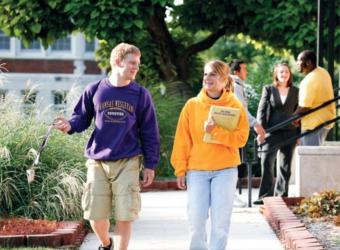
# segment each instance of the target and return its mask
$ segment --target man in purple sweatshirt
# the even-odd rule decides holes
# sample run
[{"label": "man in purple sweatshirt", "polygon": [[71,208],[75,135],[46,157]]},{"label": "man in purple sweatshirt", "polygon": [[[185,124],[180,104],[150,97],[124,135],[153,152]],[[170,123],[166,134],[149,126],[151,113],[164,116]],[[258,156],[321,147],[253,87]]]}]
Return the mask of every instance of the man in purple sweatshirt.
[{"label": "man in purple sweatshirt", "polygon": [[[147,186],[151,184],[154,178],[154,169],[159,161],[160,144],[159,133],[154,106],[149,92],[143,87],[137,84],[134,80],[139,69],[141,53],[137,46],[121,43],[112,50],[110,61],[112,72],[111,76],[87,86],[74,109],[71,119],[67,120],[63,117],[57,117],[54,127],[65,133],[71,134],[75,132],[81,132],[88,128],[94,119],[95,126],[85,151],[85,155],[88,159],[86,163],[87,167],[87,180],[82,200],[82,207],[84,211],[84,218],[89,220],[93,230],[101,242],[99,249],[104,250],[114,249],[114,242],[117,250],[127,249],[131,233],[132,223],[138,216],[141,206],[140,200],[139,173],[142,165],[141,160],[141,154],[144,158],[144,164],[142,185]],[[115,228],[115,242],[110,238],[109,233],[110,219],[113,212],[116,223]]]}]

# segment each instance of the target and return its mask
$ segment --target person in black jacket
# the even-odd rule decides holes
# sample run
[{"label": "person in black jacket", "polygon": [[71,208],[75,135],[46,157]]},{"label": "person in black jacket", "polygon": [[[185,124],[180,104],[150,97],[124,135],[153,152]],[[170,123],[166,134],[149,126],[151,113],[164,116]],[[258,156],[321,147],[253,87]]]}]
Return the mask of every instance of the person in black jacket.
[{"label": "person in black jacket", "polygon": [[[288,196],[288,186],[291,173],[291,162],[296,142],[278,148],[274,148],[278,143],[282,142],[298,133],[298,128],[292,125],[288,125],[265,136],[258,136],[258,143],[266,142],[262,148],[261,160],[262,176],[259,193],[259,199],[254,202],[255,205],[263,204],[262,198],[269,196]],[[291,117],[298,106],[298,88],[293,86],[292,79],[292,74],[288,65],[283,63],[275,65],[273,75],[273,84],[264,86],[257,114],[257,120],[265,129],[269,128]],[[277,174],[276,183],[274,183],[274,172],[275,162],[278,150],[279,150],[280,154],[278,161],[279,168]]]}]

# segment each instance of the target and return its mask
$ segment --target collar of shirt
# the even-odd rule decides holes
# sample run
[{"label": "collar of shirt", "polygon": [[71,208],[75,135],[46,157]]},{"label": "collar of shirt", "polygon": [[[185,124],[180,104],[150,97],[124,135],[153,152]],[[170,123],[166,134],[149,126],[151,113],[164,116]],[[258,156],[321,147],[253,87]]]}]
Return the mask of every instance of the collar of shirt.
[{"label": "collar of shirt", "polygon": [[238,77],[240,76],[235,75],[231,75],[231,76],[235,82],[237,84],[242,86],[243,88],[245,86],[245,82]]}]

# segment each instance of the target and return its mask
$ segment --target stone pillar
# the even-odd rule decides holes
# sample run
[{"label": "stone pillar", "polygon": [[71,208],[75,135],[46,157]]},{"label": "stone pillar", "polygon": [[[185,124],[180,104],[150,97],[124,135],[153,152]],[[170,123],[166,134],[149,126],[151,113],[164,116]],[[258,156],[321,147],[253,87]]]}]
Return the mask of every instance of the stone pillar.
[{"label": "stone pillar", "polygon": [[74,71],[73,73],[78,76],[80,76],[84,74],[86,68],[85,65],[84,61],[85,45],[85,39],[83,35],[79,33],[72,37],[72,52],[74,56]]},{"label": "stone pillar", "polygon": [[336,142],[329,146],[298,146],[296,150],[296,174],[295,172],[296,194],[298,196],[309,197],[315,192],[333,189],[340,191],[340,183],[339,179],[340,175],[340,142]]}]

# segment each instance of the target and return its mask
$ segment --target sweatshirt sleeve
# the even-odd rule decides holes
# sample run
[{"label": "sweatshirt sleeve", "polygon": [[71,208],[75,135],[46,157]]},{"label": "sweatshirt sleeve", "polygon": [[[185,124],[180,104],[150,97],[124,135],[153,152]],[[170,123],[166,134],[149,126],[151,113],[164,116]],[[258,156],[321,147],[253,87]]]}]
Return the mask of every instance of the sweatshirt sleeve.
[{"label": "sweatshirt sleeve", "polygon": [[178,122],[174,142],[171,158],[171,163],[175,170],[175,176],[185,176],[187,170],[188,162],[189,157],[193,143],[189,128],[188,109],[188,102],[182,110]]},{"label": "sweatshirt sleeve", "polygon": [[226,146],[240,148],[244,146],[247,142],[249,134],[249,124],[247,114],[244,108],[245,107],[241,107],[241,111],[238,126],[232,131],[227,130],[222,128],[223,127],[215,126],[215,127],[211,132],[214,138]]},{"label": "sweatshirt sleeve", "polygon": [[144,93],[141,98],[142,99],[139,104],[141,109],[141,113],[139,116],[139,132],[141,141],[141,145],[144,158],[144,164],[146,168],[153,169],[158,165],[160,156],[160,138],[155,109],[150,93],[144,88]]},{"label": "sweatshirt sleeve", "polygon": [[79,133],[87,129],[91,124],[92,120],[94,116],[94,107],[92,97],[92,92],[90,89],[86,89],[83,93],[75,107],[72,115],[70,120],[69,121],[71,126],[71,130],[67,133],[69,134],[73,134],[75,132]]}]

